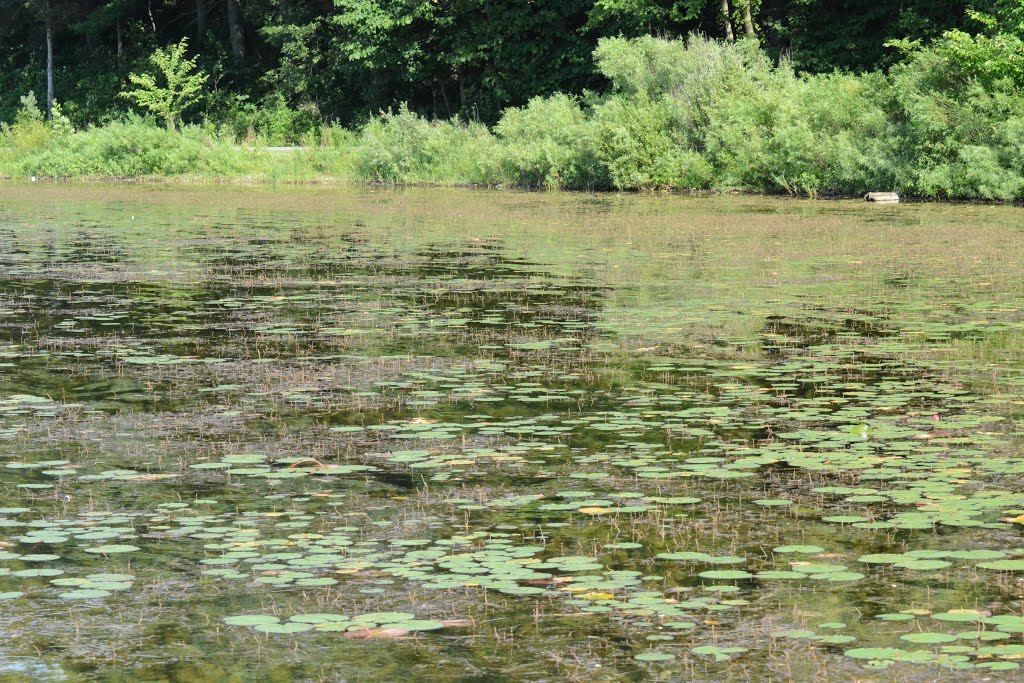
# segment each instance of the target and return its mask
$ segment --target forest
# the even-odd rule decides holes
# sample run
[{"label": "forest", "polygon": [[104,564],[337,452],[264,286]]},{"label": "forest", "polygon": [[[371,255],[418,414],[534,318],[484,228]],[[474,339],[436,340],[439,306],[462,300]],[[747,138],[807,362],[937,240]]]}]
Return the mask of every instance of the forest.
[{"label": "forest", "polygon": [[[643,189],[746,190],[817,195],[883,189],[930,197],[1019,198],[1024,190],[1024,4],[1020,0],[871,2],[826,3],[819,0],[536,0],[529,2],[454,0],[0,0],[0,121],[6,121],[0,142],[0,173],[10,176],[215,176],[305,179],[331,177],[363,181],[545,186],[580,189]],[[267,161],[261,150],[268,145],[301,145],[303,152]]]}]

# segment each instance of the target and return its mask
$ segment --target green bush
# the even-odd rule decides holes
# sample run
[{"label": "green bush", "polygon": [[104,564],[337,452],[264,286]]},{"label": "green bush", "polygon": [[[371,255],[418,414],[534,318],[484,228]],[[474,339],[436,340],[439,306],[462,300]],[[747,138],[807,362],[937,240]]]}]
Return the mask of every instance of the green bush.
[{"label": "green bush", "polygon": [[678,138],[697,152],[703,152],[707,145],[708,128],[724,105],[758,96],[770,85],[772,70],[765,54],[751,40],[742,40],[735,44],[717,42],[696,35],[685,41],[669,41],[648,36],[632,40],[618,38],[601,40],[595,55],[598,70],[612,82],[614,92],[639,101],[662,101],[669,110]]},{"label": "green bush", "polygon": [[774,78],[770,63],[751,40],[728,45],[695,36],[686,41],[668,41],[648,36],[632,40],[618,38],[602,40],[595,54],[597,69],[611,81],[615,93],[595,109],[595,118],[599,121],[600,157],[615,188],[638,188],[676,187],[694,189],[714,187],[757,188],[765,174],[758,171],[764,164],[765,140],[757,136],[770,124],[765,118],[774,116],[765,93],[770,93]]},{"label": "green bush", "polygon": [[668,188],[701,189],[709,187],[713,180],[713,168],[700,153],[688,148],[679,128],[675,126],[671,108],[664,100],[651,100],[645,94],[632,98],[623,96],[613,97],[595,110],[595,156],[606,171],[612,185],[619,189],[649,189]]},{"label": "green bush", "polygon": [[96,176],[124,178],[136,177],[189,175],[204,176],[234,175],[245,169],[246,152],[214,140],[197,127],[185,127],[177,134],[157,125],[150,119],[132,115],[121,121],[75,133],[57,145],[53,144],[22,157],[19,164],[20,174],[48,177]]},{"label": "green bush", "polygon": [[198,55],[188,59],[188,38],[182,38],[179,42],[163,48],[157,48],[148,58],[153,71],[140,73],[129,73],[128,79],[135,89],[121,91],[121,97],[130,100],[142,108],[163,119],[168,130],[176,132],[183,112],[201,100],[205,95],[204,90],[208,77],[206,73],[197,69]]},{"label": "green bush", "polygon": [[[1024,83],[1004,75],[995,79],[972,73],[977,67],[961,62],[962,56],[951,50],[947,41],[933,47],[916,51],[893,70],[889,115],[897,126],[902,166],[908,169],[906,187],[912,193],[924,196],[1008,199],[1021,197],[1024,186],[1024,163],[1021,158],[1024,127]],[[996,65],[987,65],[987,73],[1001,73],[1006,70]]]},{"label": "green bush", "polygon": [[466,124],[456,121],[429,121],[403,107],[397,112],[388,112],[372,119],[361,129],[352,152],[354,174],[358,180],[392,183],[416,183],[489,184],[495,182],[494,139],[484,126],[477,124]]},{"label": "green bush", "polygon": [[499,169],[504,181],[512,184],[533,187],[590,189],[610,186],[610,180],[598,160],[594,146],[594,126],[577,100],[567,95],[558,94],[545,98],[534,98],[525,107],[507,109],[494,129],[500,143],[499,156]]},{"label": "green bush", "polygon": [[276,93],[257,103],[249,101],[247,96],[237,96],[228,101],[218,103],[221,125],[225,134],[250,145],[280,146],[307,145],[316,141],[323,126],[319,113],[314,107],[310,106],[294,109],[289,107],[283,95]]},{"label": "green bush", "polygon": [[62,140],[74,131],[68,120],[61,112],[60,105],[54,102],[51,120],[47,121],[39,107],[33,91],[28,94],[20,98],[21,106],[13,123],[0,125],[0,144],[11,156],[18,156],[35,152],[43,149]]},{"label": "green bush", "polygon": [[709,125],[708,154],[718,170],[720,186],[800,194],[857,194],[876,189],[896,189],[897,182],[892,153],[896,140],[896,131],[889,121],[876,93],[886,88],[885,79],[838,75],[799,77],[784,67],[773,72],[768,87],[744,97],[725,101]]}]

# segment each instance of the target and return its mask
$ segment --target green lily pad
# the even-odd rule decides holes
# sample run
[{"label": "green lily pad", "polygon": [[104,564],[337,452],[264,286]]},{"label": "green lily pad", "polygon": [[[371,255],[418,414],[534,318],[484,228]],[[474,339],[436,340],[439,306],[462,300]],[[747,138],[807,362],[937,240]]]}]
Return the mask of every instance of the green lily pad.
[{"label": "green lily pad", "polygon": [[712,570],[699,573],[698,576],[709,579],[722,580],[735,580],[751,578],[754,576],[748,572],[740,570]]},{"label": "green lily pad", "polygon": [[996,571],[1007,571],[1011,572],[1020,571],[1024,571],[1024,560],[994,560],[996,561],[982,562],[977,564],[978,567]]},{"label": "green lily pad", "polygon": [[98,546],[85,549],[85,552],[96,554],[117,554],[133,552],[140,550],[140,548],[136,546],[127,544],[112,544],[108,545]]},{"label": "green lily pad", "polygon": [[785,546],[780,546],[773,549],[774,552],[781,553],[815,554],[823,553],[826,550],[822,547],[811,545],[789,545]]}]

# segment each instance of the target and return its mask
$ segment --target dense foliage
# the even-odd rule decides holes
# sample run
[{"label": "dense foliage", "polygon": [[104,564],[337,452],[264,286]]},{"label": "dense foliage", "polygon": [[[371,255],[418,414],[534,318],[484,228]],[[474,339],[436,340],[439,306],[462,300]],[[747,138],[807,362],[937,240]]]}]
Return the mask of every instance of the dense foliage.
[{"label": "dense foliage", "polygon": [[[810,41],[820,8],[811,0],[788,3],[785,22],[779,22],[780,4],[734,1],[725,15],[720,1],[602,0],[587,3],[537,0],[526,13],[521,4],[472,0],[334,0],[322,3],[242,0],[175,2],[2,0],[12,27],[20,22],[50,27],[52,43],[94,57],[99,65],[72,83],[70,65],[58,71],[56,101],[49,121],[31,92],[45,72],[24,42],[2,54],[9,61],[31,57],[23,69],[5,71],[5,94],[16,99],[0,136],[0,172],[10,175],[71,176],[195,175],[295,179],[330,177],[365,181],[500,184],[588,189],[732,189],[817,195],[892,189],[919,196],[1021,198],[1024,187],[1024,2],[1003,0],[971,8],[909,2],[898,11],[849,4],[845,10],[863,19],[847,42]],[[274,154],[259,149],[266,144],[304,144],[304,151]],[[688,38],[651,37],[647,32],[672,33],[690,28],[706,29]],[[190,34],[197,49],[186,56],[187,36],[163,48],[164,35]],[[163,122],[124,112],[130,99]],[[117,52],[101,57],[110,30],[116,31]],[[843,41],[847,28],[835,28],[831,40]],[[179,117],[191,123],[175,134]]]},{"label": "dense foliage", "polygon": [[[361,123],[380,110],[404,104],[427,118],[461,117],[494,124],[505,107],[522,105],[535,96],[604,86],[591,55],[602,37],[684,37],[695,32],[719,39],[754,31],[773,59],[787,55],[797,69],[824,73],[836,68],[860,72],[891,64],[899,55],[883,46],[888,39],[929,39],[965,24],[964,3],[951,0],[904,0],[900,3],[853,0],[838,5],[822,0],[730,0],[727,23],[720,0],[335,0],[0,0],[0,120],[11,121],[18,106],[18,98],[31,90],[42,98],[46,91],[47,33],[52,38],[55,96],[76,126],[119,116],[126,103],[116,95],[130,73],[146,69],[153,50],[190,39],[200,69],[211,76],[206,108],[192,115],[231,123],[242,132],[266,124],[258,110],[284,107],[306,114],[301,120]],[[992,12],[991,0],[975,0],[971,7]]]}]

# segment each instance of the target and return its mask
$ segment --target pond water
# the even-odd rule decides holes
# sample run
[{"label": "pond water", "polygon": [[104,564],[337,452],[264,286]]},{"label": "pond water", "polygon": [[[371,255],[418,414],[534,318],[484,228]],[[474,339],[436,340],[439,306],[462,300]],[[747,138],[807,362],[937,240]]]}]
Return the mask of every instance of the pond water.
[{"label": "pond water", "polygon": [[0,680],[352,681],[729,680],[1012,680],[1024,653],[1024,214],[1012,207],[814,202],[761,198],[550,194],[428,189],[7,185],[0,197]]}]

